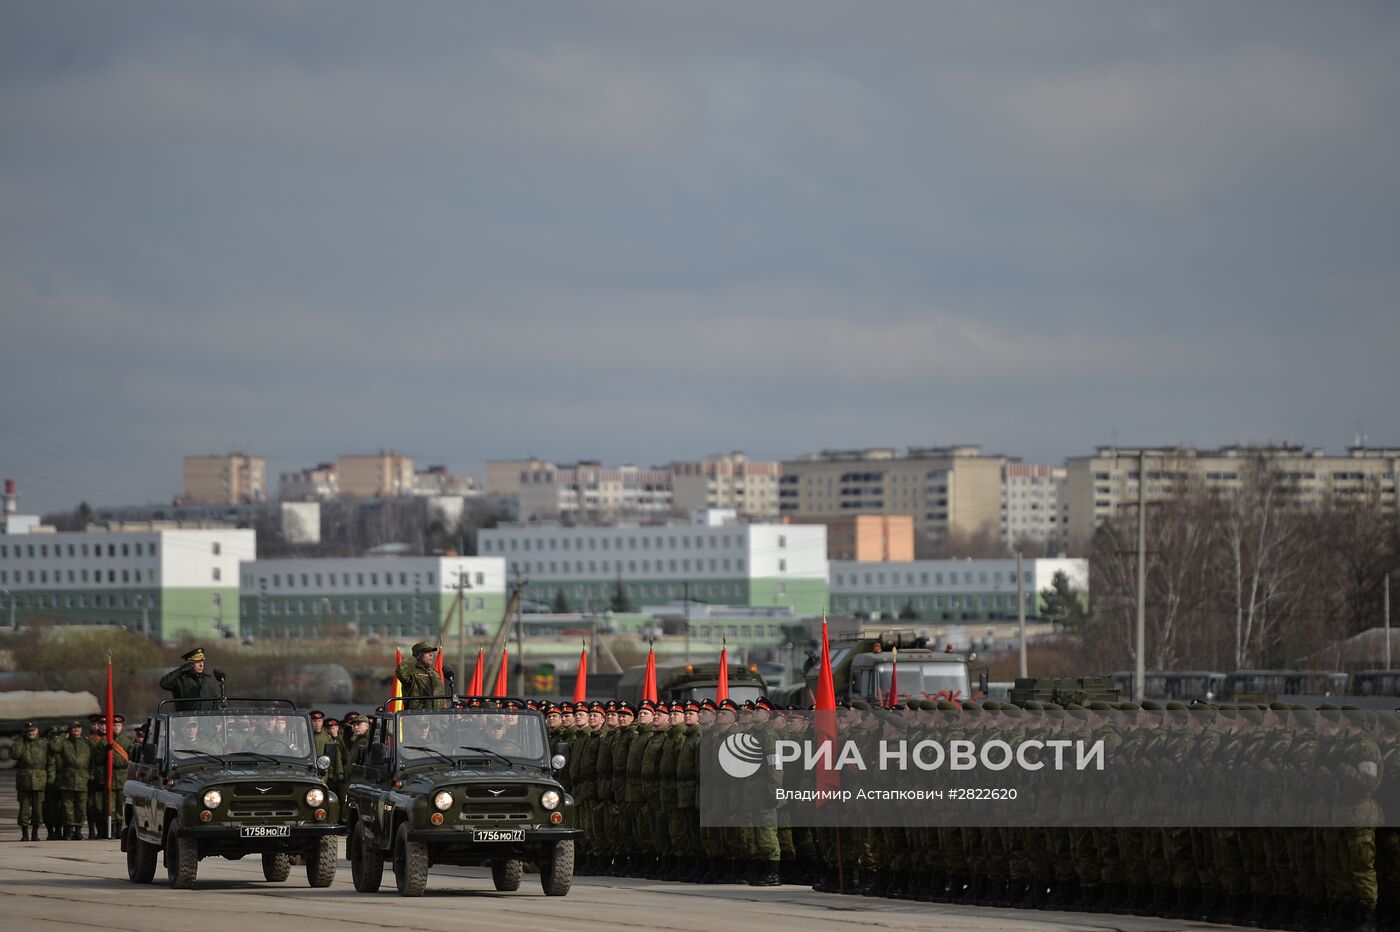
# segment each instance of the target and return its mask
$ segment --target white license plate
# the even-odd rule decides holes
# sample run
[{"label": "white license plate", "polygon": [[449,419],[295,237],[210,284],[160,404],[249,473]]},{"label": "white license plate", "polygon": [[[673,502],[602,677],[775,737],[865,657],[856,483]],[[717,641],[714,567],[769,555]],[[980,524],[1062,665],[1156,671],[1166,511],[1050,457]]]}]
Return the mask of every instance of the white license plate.
[{"label": "white license plate", "polygon": [[240,836],[246,838],[290,837],[290,826],[286,825],[267,826],[261,825],[245,825],[240,827]]},{"label": "white license plate", "polygon": [[473,830],[473,842],[524,842],[524,836],[523,829],[514,829],[512,830]]}]

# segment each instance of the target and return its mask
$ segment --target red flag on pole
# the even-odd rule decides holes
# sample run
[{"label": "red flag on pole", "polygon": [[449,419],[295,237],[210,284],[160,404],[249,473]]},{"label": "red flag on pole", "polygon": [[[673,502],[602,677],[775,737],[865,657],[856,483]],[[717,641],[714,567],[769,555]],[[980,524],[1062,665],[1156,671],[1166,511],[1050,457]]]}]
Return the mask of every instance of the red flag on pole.
[{"label": "red flag on pole", "polygon": [[892,670],[891,681],[888,693],[886,697],[886,708],[892,708],[897,704],[899,694],[897,680],[897,647],[892,649]]},{"label": "red flag on pole", "polygon": [[716,693],[715,699],[717,703],[729,699],[729,688],[727,666],[727,639],[723,644],[722,648]]},{"label": "red flag on pole", "polygon": [[444,672],[444,651],[439,647],[435,654],[435,669],[446,688],[446,680]]},{"label": "red flag on pole", "polygon": [[573,702],[577,703],[585,701],[587,692],[587,650],[586,643],[581,652],[577,677],[573,694]]},{"label": "red flag on pole", "polygon": [[479,648],[478,657],[472,677],[467,691],[467,695],[476,696],[480,696],[484,694],[484,649]]},{"label": "red flag on pole", "polygon": [[643,700],[658,701],[658,696],[655,665],[654,643],[649,650],[643,685]]},{"label": "red flag on pole", "polygon": [[[817,770],[816,783],[818,790],[834,790],[840,787],[840,775],[833,765],[837,755],[837,727],[836,704],[829,646],[827,622],[823,614],[820,667],[815,700],[814,724],[826,763]],[[819,798],[816,802],[817,807],[822,806],[826,800]]]},{"label": "red flag on pole", "polygon": [[[391,697],[398,698],[402,696],[402,685],[398,677],[398,671],[402,663],[402,653],[401,649],[396,647],[395,654],[395,672],[393,677]],[[398,703],[391,704],[395,711],[399,710]]]},{"label": "red flag on pole", "polygon": [[492,696],[499,697],[506,697],[508,689],[508,680],[509,666],[508,649],[503,649],[502,659],[494,691]]}]

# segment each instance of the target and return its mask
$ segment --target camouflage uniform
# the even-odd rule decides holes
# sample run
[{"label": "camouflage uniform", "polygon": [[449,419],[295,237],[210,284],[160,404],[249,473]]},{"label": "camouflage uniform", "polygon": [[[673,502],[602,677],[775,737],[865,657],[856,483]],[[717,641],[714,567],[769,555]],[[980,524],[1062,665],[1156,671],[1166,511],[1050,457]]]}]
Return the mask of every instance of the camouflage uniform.
[{"label": "camouflage uniform", "polygon": [[22,829],[22,833],[26,838],[32,825],[33,840],[38,840],[39,824],[44,821],[44,800],[48,781],[49,761],[49,742],[38,734],[34,737],[22,736],[10,747],[9,758],[16,761],[16,784],[18,799],[18,822]]}]

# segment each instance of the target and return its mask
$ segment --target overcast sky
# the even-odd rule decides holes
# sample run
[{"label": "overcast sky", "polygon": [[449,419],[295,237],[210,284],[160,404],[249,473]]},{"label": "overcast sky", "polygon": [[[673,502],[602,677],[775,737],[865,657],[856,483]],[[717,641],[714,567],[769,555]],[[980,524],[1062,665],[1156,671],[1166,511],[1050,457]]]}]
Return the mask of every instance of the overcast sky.
[{"label": "overcast sky", "polygon": [[1342,451],[1361,427],[1374,445],[1400,445],[1400,8],[1394,2],[1104,2],[478,3],[4,3],[0,28],[0,474],[20,480],[23,511],[168,499],[179,492],[182,455],[241,449],[268,459],[270,473],[391,446],[426,462],[479,471],[483,460],[528,455],[646,465],[736,449],[775,459],[829,447],[974,444],[1037,462],[1057,462],[1101,444],[1287,441]]}]

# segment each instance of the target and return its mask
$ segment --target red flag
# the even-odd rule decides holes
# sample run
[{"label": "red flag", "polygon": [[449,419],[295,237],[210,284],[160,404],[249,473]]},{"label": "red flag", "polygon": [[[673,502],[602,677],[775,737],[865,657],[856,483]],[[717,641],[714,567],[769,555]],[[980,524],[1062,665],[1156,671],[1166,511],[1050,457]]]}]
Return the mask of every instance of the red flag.
[{"label": "red flag", "polygon": [[587,650],[585,645],[581,652],[578,671],[578,674],[573,693],[573,702],[577,703],[585,701],[586,697],[587,681]]},{"label": "red flag", "polygon": [[113,681],[111,657],[109,652],[106,682],[105,703],[106,745],[106,781],[105,786],[109,791],[112,787],[113,773],[114,718]]},{"label": "red flag", "polygon": [[480,696],[484,694],[484,649],[479,648],[478,659],[467,691],[467,695],[476,696]]},{"label": "red flag", "polygon": [[897,646],[892,651],[892,669],[891,682],[885,704],[887,708],[893,708],[897,703],[899,694],[897,680]]},{"label": "red flag", "polygon": [[508,690],[508,678],[509,668],[508,649],[503,649],[502,659],[494,691],[492,696],[499,697],[506,697]]},{"label": "red flag", "polygon": [[717,688],[715,700],[717,703],[725,700],[729,698],[729,688],[727,666],[727,641],[723,644],[721,654]]},{"label": "red flag", "polygon": [[[837,755],[837,727],[836,704],[829,646],[827,622],[823,615],[820,667],[815,698],[814,725],[821,745],[827,749],[828,761],[833,765]],[[821,766],[816,773],[816,786],[819,791],[839,789],[840,783],[840,773],[832,766]],[[815,803],[819,809],[826,800],[819,798]]]},{"label": "red flag", "polygon": [[[398,698],[402,696],[402,685],[398,677],[398,671],[402,664],[402,653],[401,649],[396,647],[395,654],[395,672],[393,677],[391,697]],[[390,705],[396,712],[400,708],[396,702]]]},{"label": "red flag", "polygon": [[658,701],[658,697],[655,664],[654,646],[650,646],[643,686],[643,700]]},{"label": "red flag", "polygon": [[446,685],[446,680],[444,672],[444,651],[439,647],[435,654],[435,668],[445,687]]}]

